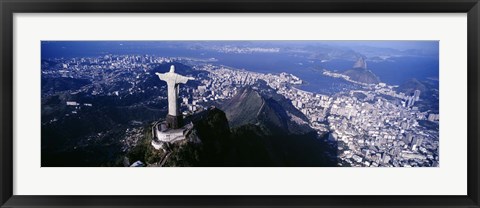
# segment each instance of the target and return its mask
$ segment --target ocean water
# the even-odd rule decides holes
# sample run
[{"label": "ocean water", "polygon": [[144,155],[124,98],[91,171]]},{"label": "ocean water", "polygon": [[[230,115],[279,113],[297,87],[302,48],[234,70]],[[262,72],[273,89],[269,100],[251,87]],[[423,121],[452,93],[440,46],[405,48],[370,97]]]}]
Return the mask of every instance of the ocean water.
[{"label": "ocean water", "polygon": [[[351,68],[355,60],[346,60],[340,59],[323,62],[320,60],[310,59],[304,56],[298,56],[294,54],[282,53],[262,53],[244,54],[222,53],[209,50],[191,50],[184,47],[174,47],[166,42],[130,41],[126,42],[108,41],[79,41],[59,42],[50,41],[46,42],[42,42],[42,59],[63,57],[67,58],[72,57],[84,57],[101,56],[107,54],[147,54],[170,57],[216,58],[218,61],[215,63],[247,70],[264,73],[278,73],[285,72],[293,74],[299,77],[306,82],[304,85],[300,86],[301,89],[317,93],[330,94],[349,88],[357,87],[343,80],[324,76],[322,70],[325,69],[332,71],[343,71]],[[438,78],[439,74],[439,64],[438,57],[408,56],[395,57],[379,62],[371,62],[367,59],[368,68],[376,74],[382,82],[389,84],[398,85],[403,83],[412,78],[420,80],[424,80],[428,78]]]}]

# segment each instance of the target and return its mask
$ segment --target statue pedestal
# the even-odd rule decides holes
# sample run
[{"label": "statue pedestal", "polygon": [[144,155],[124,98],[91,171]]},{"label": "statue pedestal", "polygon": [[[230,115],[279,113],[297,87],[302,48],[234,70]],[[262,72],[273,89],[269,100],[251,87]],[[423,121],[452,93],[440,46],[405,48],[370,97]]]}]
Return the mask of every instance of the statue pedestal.
[{"label": "statue pedestal", "polygon": [[156,150],[162,149],[165,151],[168,146],[168,144],[183,140],[187,138],[193,128],[193,124],[191,123],[184,126],[180,128],[176,129],[166,128],[167,123],[166,122],[162,122],[160,123],[156,123],[152,128],[152,139],[151,144]]},{"label": "statue pedestal", "polygon": [[173,129],[177,129],[181,127],[182,127],[182,116],[177,116],[167,115],[166,119],[167,125],[168,128]]}]

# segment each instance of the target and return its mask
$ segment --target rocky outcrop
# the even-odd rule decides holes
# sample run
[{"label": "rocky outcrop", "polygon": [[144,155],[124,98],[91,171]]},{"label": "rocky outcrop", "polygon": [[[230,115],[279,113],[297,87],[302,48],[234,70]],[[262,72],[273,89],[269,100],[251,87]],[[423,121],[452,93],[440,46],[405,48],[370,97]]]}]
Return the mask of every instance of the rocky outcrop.
[{"label": "rocky outcrop", "polygon": [[349,76],[350,79],[354,81],[369,84],[376,84],[380,82],[379,78],[371,71],[367,69],[367,64],[364,58],[360,57],[354,64],[352,69],[347,70],[343,72],[343,74]]}]

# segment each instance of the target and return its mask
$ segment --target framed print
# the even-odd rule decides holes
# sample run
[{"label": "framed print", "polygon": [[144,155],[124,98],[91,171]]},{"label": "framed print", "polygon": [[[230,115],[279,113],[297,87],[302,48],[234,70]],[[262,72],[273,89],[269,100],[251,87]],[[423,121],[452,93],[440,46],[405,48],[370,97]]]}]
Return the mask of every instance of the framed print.
[{"label": "framed print", "polygon": [[60,206],[101,207],[105,206],[188,207],[279,207],[434,206],[479,207],[478,180],[478,31],[478,1],[339,1],[290,1],[270,0],[249,2],[235,1],[85,1],[2,1],[1,65],[1,207],[45,207]]}]

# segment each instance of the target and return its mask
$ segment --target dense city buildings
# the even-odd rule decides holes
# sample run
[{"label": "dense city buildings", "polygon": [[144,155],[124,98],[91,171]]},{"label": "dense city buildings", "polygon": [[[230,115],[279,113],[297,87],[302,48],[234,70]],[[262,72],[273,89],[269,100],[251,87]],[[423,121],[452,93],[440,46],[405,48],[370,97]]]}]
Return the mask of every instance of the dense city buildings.
[{"label": "dense city buildings", "polygon": [[[256,87],[259,81],[265,82],[267,86],[290,101],[292,105],[308,118],[308,122],[289,114],[291,120],[300,123],[305,123],[317,131],[319,140],[323,140],[337,150],[338,166],[373,167],[402,167],[439,166],[439,128],[428,128],[420,122],[439,123],[439,113],[418,107],[418,103],[422,101],[420,90],[415,90],[410,94],[396,91],[398,86],[384,83],[368,84],[353,80],[345,74],[324,70],[322,75],[349,82],[356,87],[328,95],[299,89],[306,81],[290,73],[261,73],[222,65],[212,61],[181,57],[174,58],[151,55],[118,55],[108,54],[96,57],[59,58],[44,60],[42,64],[42,77],[83,79],[92,83],[68,92],[73,95],[80,92],[88,93],[92,96],[112,96],[120,97],[145,92],[146,88],[167,92],[165,87],[139,85],[141,81],[152,75],[151,71],[160,64],[173,64],[180,63],[191,66],[194,72],[184,76],[195,76],[196,86],[188,85],[179,90],[180,112],[185,116],[192,115],[230,99],[241,89],[249,86]],[[280,48],[248,48],[227,47],[217,50],[224,53],[278,53]],[[64,116],[75,116],[78,112],[97,104],[70,100],[64,103],[71,110]],[[166,99],[166,94],[149,101],[144,104],[154,104]],[[108,86],[113,83],[122,83],[121,87],[110,90]],[[141,131],[128,129],[127,134],[140,135]],[[135,141],[125,140],[124,148],[132,146]],[[47,90],[41,95],[45,98],[56,92]],[[366,68],[366,62],[354,63]],[[50,65],[49,61],[61,64]],[[48,122],[55,122],[58,117]]]}]

